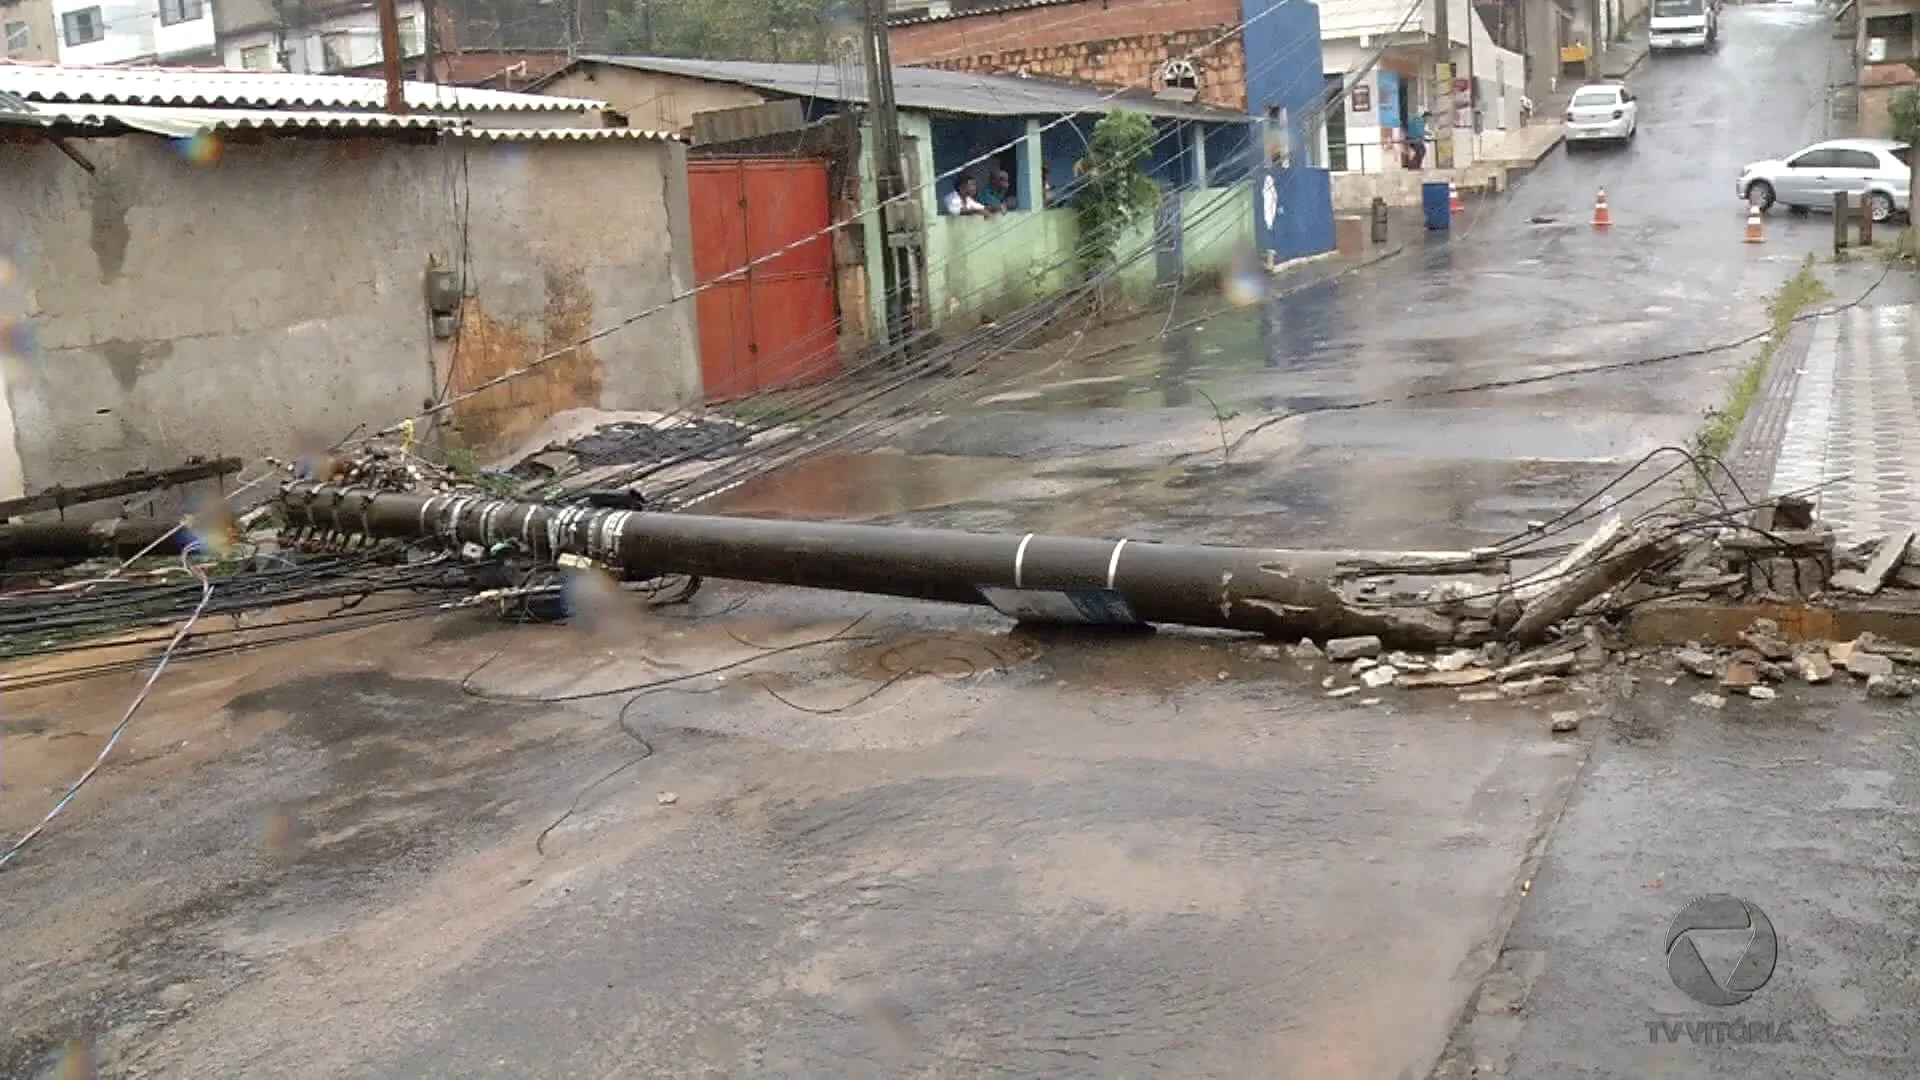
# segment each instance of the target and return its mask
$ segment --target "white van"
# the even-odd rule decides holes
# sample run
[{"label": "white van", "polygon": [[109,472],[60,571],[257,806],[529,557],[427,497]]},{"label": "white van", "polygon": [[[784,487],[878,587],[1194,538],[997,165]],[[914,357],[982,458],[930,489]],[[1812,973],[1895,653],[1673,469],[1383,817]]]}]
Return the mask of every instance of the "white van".
[{"label": "white van", "polygon": [[1719,4],[1714,0],[1653,0],[1653,8],[1649,26],[1649,44],[1653,50],[1710,49],[1717,45],[1717,21]]}]

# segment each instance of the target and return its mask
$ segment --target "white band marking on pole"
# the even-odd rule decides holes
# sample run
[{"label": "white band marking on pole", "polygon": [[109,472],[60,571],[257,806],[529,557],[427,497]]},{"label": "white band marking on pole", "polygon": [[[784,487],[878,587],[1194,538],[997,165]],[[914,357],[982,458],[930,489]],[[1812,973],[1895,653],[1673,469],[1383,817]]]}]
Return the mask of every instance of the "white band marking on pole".
[{"label": "white band marking on pole", "polygon": [[1110,591],[1115,585],[1118,564],[1122,550],[1129,541],[1124,538],[1117,542],[1111,554],[1107,571],[1106,586]]},{"label": "white band marking on pole", "polygon": [[1022,538],[1016,550],[1014,558],[1014,585],[1016,589],[1022,587],[1024,555],[1035,534],[1029,533]]}]

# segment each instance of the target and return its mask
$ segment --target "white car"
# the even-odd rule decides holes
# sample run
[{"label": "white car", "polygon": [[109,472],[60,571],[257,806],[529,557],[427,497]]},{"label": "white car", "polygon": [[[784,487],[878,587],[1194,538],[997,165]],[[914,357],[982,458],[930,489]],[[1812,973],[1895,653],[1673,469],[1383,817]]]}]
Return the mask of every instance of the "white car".
[{"label": "white car", "polygon": [[1638,100],[1624,85],[1616,83],[1582,85],[1571,97],[1565,119],[1565,135],[1569,145],[1595,141],[1624,142],[1632,139],[1637,132]]},{"label": "white car", "polygon": [[1910,149],[1907,144],[1887,139],[1838,139],[1815,144],[1781,160],[1766,160],[1747,165],[1737,180],[1736,193],[1743,200],[1765,211],[1777,202],[1797,211],[1832,208],[1836,192],[1845,191],[1855,205],[1864,199],[1875,222],[1884,222],[1910,209]]},{"label": "white car", "polygon": [[1657,51],[1690,49],[1707,50],[1717,46],[1718,0],[1654,0],[1649,33],[1650,48]]}]

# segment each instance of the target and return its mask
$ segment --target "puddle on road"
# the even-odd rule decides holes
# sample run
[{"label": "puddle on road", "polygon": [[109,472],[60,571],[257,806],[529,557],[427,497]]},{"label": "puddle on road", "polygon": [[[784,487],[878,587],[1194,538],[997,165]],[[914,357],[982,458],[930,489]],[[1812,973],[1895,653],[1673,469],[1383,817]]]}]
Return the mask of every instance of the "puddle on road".
[{"label": "puddle on road", "polygon": [[993,483],[1022,478],[1031,470],[1008,459],[927,455],[909,456],[892,452],[864,453],[832,451],[752,479],[703,506],[702,512],[761,517],[813,519],[864,518],[939,507],[976,498]]}]

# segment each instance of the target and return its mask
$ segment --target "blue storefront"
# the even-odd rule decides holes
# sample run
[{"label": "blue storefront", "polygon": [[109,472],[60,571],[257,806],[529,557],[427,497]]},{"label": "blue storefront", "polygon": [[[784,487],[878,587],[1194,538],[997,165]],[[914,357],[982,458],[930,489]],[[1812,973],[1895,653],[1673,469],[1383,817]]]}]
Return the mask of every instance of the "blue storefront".
[{"label": "blue storefront", "polygon": [[1255,245],[1277,263],[1332,251],[1334,242],[1330,171],[1318,165],[1320,118],[1326,98],[1318,7],[1306,0],[1243,0],[1245,62],[1248,105],[1260,161],[1254,172]]}]

